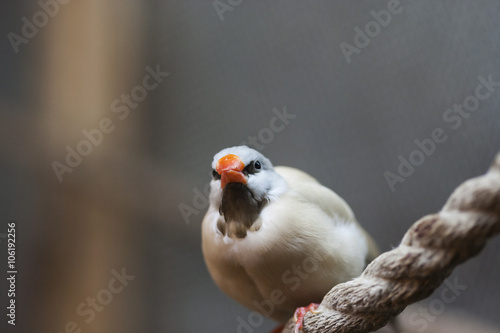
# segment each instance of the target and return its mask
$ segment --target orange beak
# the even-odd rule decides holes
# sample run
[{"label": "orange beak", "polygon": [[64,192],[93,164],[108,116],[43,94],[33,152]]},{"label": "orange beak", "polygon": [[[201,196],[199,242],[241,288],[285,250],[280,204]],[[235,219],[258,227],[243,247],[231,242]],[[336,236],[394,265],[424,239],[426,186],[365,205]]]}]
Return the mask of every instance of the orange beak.
[{"label": "orange beak", "polygon": [[218,160],[216,166],[216,170],[221,176],[221,188],[224,188],[228,183],[235,182],[246,184],[247,180],[246,176],[242,172],[245,166],[239,157],[233,154],[228,154]]}]

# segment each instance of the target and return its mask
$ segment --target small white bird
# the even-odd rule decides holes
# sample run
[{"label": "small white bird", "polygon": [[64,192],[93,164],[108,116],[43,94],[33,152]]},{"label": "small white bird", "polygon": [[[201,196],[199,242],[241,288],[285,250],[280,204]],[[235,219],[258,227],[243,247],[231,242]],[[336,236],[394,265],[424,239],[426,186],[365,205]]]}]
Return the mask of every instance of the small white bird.
[{"label": "small white bird", "polygon": [[[202,223],[202,245],[204,257],[209,271],[216,284],[228,295],[247,307],[282,322],[288,320],[297,308],[313,302],[319,303],[328,291],[335,285],[349,280],[360,275],[367,264],[379,254],[376,244],[357,222],[352,211],[345,201],[332,191],[304,172],[290,167],[273,167],[272,163],[259,152],[243,145],[222,150],[214,156],[212,167],[213,178],[211,182],[210,205]],[[298,318],[297,330],[301,324],[301,318]]]}]

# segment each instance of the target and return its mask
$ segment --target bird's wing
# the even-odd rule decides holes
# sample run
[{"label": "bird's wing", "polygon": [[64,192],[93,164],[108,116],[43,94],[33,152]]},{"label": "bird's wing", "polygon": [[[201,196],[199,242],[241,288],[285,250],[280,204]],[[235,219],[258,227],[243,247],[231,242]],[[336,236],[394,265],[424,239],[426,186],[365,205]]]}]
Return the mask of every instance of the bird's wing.
[{"label": "bird's wing", "polygon": [[319,184],[319,183],[315,178],[304,172],[298,169],[290,167],[284,166],[275,166],[275,171],[283,177],[288,180],[300,181],[316,183]]},{"label": "bird's wing", "polygon": [[326,187],[320,184],[316,179],[304,172],[293,168],[280,166],[275,168],[276,172],[286,179],[290,189],[298,193],[307,201],[318,206],[328,215],[340,221],[345,219],[345,222],[352,222],[356,220],[351,209],[343,199],[334,192]]},{"label": "bird's wing", "polygon": [[355,217],[353,212],[347,203],[338,195],[330,189],[320,184],[315,178],[300,170],[289,167],[279,166],[275,168],[276,172],[286,179],[290,189],[298,193],[307,201],[319,207],[324,212],[331,217],[334,222],[353,223],[357,224],[362,231],[366,239],[368,247],[367,263],[371,262],[379,253],[378,247],[370,235],[360,226]]}]

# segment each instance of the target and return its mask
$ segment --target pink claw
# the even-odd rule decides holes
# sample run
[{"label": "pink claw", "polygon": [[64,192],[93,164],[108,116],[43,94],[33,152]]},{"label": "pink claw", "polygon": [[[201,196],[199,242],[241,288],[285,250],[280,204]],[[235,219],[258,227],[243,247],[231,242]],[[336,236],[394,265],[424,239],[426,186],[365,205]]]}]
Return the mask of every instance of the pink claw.
[{"label": "pink claw", "polygon": [[295,326],[294,333],[298,333],[302,330],[303,326],[304,316],[305,316],[307,312],[311,311],[313,313],[318,313],[322,311],[316,311],[319,306],[319,304],[315,303],[311,303],[311,304],[305,307],[300,307],[296,309],[294,314]]}]

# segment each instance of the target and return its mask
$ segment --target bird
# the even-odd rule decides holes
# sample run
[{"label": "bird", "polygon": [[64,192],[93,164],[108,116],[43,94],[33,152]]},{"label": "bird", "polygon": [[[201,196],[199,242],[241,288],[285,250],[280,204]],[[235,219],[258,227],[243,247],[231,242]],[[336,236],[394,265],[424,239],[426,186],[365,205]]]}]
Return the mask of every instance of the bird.
[{"label": "bird", "polygon": [[222,150],[215,154],[212,163],[212,178],[210,183],[209,206],[202,222],[202,251],[207,268],[216,285],[229,296],[246,307],[282,323],[295,315],[297,333],[302,327],[303,317],[307,311],[321,311],[317,305],[332,287],[359,276],[368,263],[379,254],[377,245],[371,236],[361,227],[348,204],[338,195],[305,172],[292,167],[280,166],[274,167],[270,160],[257,150],[244,146],[234,146]]}]

